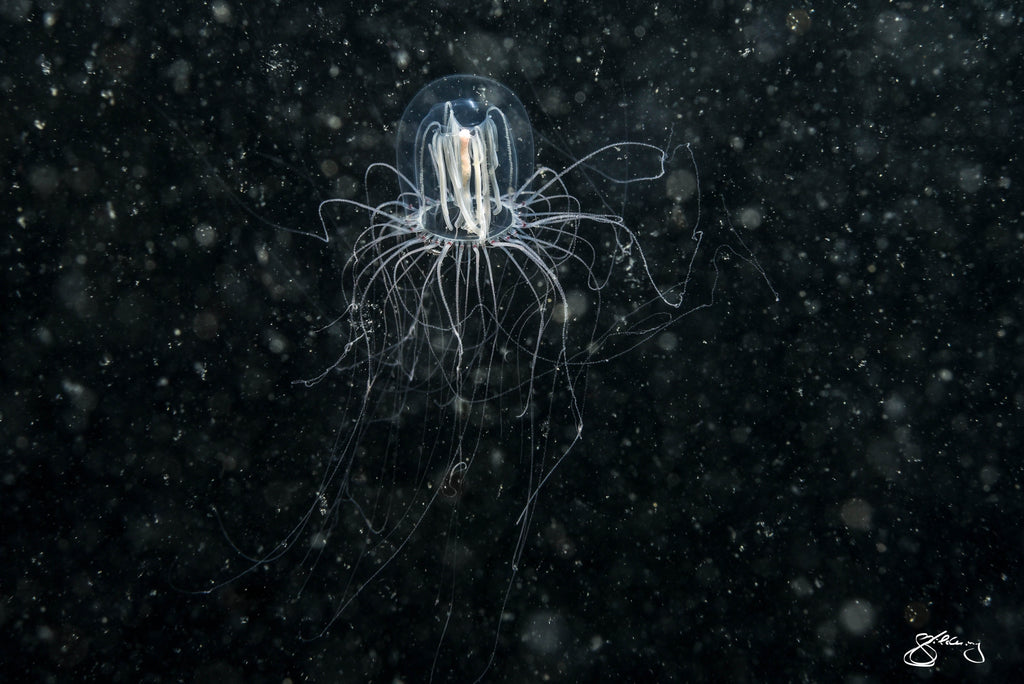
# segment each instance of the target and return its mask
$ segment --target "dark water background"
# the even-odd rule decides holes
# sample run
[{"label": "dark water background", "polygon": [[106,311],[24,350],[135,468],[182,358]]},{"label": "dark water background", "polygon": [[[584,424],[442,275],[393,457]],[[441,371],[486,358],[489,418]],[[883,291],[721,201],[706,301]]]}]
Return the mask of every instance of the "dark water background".
[{"label": "dark water background", "polygon": [[[330,386],[306,390],[291,383],[321,370],[325,356],[297,353],[307,332],[331,309],[335,253],[255,219],[210,174],[279,188],[257,214],[291,226],[314,223],[317,200],[362,194],[362,171],[372,161],[392,161],[394,129],[407,101],[431,79],[462,71],[492,76],[518,93],[534,121],[540,161],[556,167],[610,140],[691,142],[698,160],[709,227],[731,218],[779,292],[778,303],[756,272],[734,263],[725,268],[716,306],[679,321],[674,352],[653,344],[590,374],[585,441],[545,487],[489,681],[902,681],[919,676],[996,681],[1022,669],[1022,372],[1021,13],[1012,3],[859,2],[819,8],[803,3],[439,3],[139,3],[0,3],[0,178],[4,200],[0,508],[0,667],[11,681],[424,681],[431,670],[437,626],[432,590],[416,574],[445,541],[425,537],[389,584],[320,639],[302,641],[303,622],[332,604],[327,586],[295,596],[305,577],[294,557],[205,596],[183,591],[221,577],[232,554],[210,508],[221,509],[232,538],[248,549],[278,540],[307,504],[335,426]],[[982,643],[986,663],[974,665],[946,646],[930,671],[903,664],[916,633],[944,631]],[[620,199],[631,224],[653,231],[670,216],[663,180]],[[458,651],[488,647],[454,632],[435,678],[461,680]],[[464,602],[508,574],[482,566],[466,570]],[[469,522],[462,532],[485,548],[492,533]]]}]

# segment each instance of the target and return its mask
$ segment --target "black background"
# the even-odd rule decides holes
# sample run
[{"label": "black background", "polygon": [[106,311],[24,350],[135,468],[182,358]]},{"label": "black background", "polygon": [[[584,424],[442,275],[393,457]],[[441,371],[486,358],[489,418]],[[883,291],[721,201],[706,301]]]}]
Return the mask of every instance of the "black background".
[{"label": "black background", "polygon": [[[797,681],[881,681],[922,676],[999,680],[1021,669],[1021,312],[1020,15],[1011,3],[849,3],[821,9],[798,3],[425,3],[139,3],[6,2],[0,10],[0,176],[4,205],[0,420],[3,451],[0,556],[0,670],[35,681],[422,681],[430,677],[438,636],[435,590],[415,577],[444,540],[420,538],[393,569],[399,589],[383,588],[317,640],[305,641],[303,625],[332,604],[328,586],[302,592],[301,552],[206,595],[189,591],[230,576],[230,538],[246,549],[275,543],[307,506],[336,427],[329,383],[307,390],[291,383],[323,368],[325,356],[297,353],[307,332],[331,312],[332,249],[268,225],[316,226],[316,202],[337,195],[360,197],[367,164],[392,160],[394,129],[406,103],[431,79],[459,71],[492,76],[519,94],[534,122],[540,161],[556,168],[608,141],[691,142],[704,188],[702,222],[735,224],[780,296],[778,303],[757,271],[734,260],[724,268],[715,306],[679,320],[674,352],[652,344],[590,373],[583,443],[545,485],[488,681]],[[947,646],[929,671],[903,664],[916,633],[944,631],[982,642],[986,663],[973,665]],[[669,221],[664,179],[623,199],[623,212],[642,235]],[[460,653],[489,648],[493,637],[452,632],[440,652],[434,679],[463,681]],[[506,537],[469,521],[459,534],[507,562]],[[464,571],[464,602],[508,573],[482,566]],[[277,189],[272,197],[238,202],[249,181]],[[546,653],[530,632],[547,624],[555,648]],[[514,506],[484,518],[516,517]]]}]

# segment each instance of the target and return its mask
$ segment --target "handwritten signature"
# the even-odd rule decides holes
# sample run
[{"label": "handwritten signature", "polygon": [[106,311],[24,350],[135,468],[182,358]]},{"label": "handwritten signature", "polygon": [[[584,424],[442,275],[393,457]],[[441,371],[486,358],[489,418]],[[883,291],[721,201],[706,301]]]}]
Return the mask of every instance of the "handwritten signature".
[{"label": "handwritten signature", "polygon": [[923,632],[916,635],[917,646],[906,652],[904,656],[904,662],[908,665],[916,667],[933,667],[937,660],[937,652],[933,645],[956,647],[963,647],[962,655],[969,663],[980,664],[986,662],[981,647],[981,641],[963,641],[944,630],[934,635]]}]

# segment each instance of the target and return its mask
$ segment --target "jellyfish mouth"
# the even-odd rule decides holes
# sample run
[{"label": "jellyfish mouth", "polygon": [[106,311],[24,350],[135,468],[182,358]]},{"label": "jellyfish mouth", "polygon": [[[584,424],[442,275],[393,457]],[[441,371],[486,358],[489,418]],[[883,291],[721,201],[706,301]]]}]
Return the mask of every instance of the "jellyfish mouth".
[{"label": "jellyfish mouth", "polygon": [[420,228],[426,236],[432,239],[449,242],[488,242],[502,237],[511,230],[515,222],[514,212],[502,203],[495,203],[491,212],[487,234],[481,235],[470,227],[474,223],[465,221],[461,214],[461,210],[455,202],[449,202],[445,211],[439,203],[427,207],[422,210],[419,219]]}]

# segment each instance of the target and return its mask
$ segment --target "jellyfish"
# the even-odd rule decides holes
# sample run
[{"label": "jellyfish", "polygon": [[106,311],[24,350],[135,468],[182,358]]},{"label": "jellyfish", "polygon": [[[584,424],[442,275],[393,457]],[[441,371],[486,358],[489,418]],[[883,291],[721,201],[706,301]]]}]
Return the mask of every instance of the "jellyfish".
[{"label": "jellyfish", "polygon": [[[309,636],[322,636],[338,624],[394,600],[410,610],[403,597],[421,590],[434,577],[435,642],[428,660],[432,675],[471,652],[477,676],[483,676],[500,652],[503,632],[514,629],[506,610],[530,540],[537,507],[546,486],[585,438],[587,370],[638,346],[707,301],[690,305],[687,291],[692,258],[681,260],[681,273],[664,286],[657,283],[639,235],[606,203],[585,207],[570,189],[574,179],[584,183],[595,174],[622,186],[662,179],[672,151],[642,141],[605,144],[558,170],[535,163],[533,133],[526,110],[513,91],[486,77],[461,74],[444,77],[425,86],[407,106],[397,131],[395,163],[371,163],[364,177],[368,190],[384,181],[397,187],[397,195],[380,203],[334,198],[319,203],[320,230],[309,235],[340,245],[339,310],[322,328],[336,342],[337,352],[321,372],[301,383],[322,390],[339,412],[338,426],[316,492],[301,518],[270,553],[248,557],[247,573],[301,548],[305,587],[319,575],[333,586]],[[641,158],[629,174],[618,176],[601,171],[604,159]],[[493,612],[459,607],[460,598],[469,593],[489,595]],[[481,545],[497,549],[497,565],[479,568]],[[690,235],[695,256],[703,238],[698,221]]]}]

